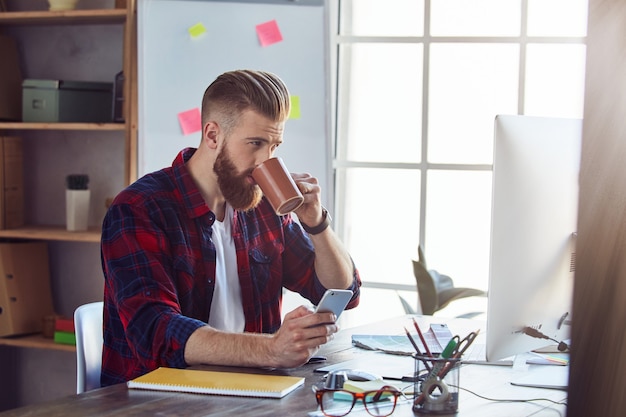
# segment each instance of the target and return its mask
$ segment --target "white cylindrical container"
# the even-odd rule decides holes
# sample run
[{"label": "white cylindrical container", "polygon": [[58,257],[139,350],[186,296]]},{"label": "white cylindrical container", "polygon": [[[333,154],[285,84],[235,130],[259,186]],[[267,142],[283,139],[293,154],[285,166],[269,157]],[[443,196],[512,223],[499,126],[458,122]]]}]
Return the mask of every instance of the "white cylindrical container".
[{"label": "white cylindrical container", "polygon": [[68,231],[84,231],[88,229],[88,223],[90,203],[90,189],[81,190],[66,189],[66,225]]}]

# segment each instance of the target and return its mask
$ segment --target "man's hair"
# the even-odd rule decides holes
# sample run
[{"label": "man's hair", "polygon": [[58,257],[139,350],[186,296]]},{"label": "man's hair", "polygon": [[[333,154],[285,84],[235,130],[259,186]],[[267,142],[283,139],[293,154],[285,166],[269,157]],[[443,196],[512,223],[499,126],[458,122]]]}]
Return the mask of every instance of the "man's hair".
[{"label": "man's hair", "polygon": [[290,113],[290,99],[287,87],[279,77],[269,72],[249,70],[237,70],[224,73],[216,78],[205,91],[202,102],[202,123],[203,127],[208,121],[217,121],[227,132],[235,126],[242,112],[246,110],[253,110],[273,121],[285,121]]}]

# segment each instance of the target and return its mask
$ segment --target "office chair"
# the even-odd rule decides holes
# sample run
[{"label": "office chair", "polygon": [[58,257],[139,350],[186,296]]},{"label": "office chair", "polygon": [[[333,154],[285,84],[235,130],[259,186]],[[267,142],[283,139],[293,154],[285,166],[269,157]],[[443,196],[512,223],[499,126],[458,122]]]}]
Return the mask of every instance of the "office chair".
[{"label": "office chair", "polygon": [[102,358],[103,330],[103,302],[94,302],[79,306],[74,313],[74,321],[76,337],[77,369],[77,394],[91,390],[100,387],[100,378]]},{"label": "office chair", "polygon": [[[419,304],[421,307],[421,314],[428,315],[432,315],[436,312],[444,308],[453,301],[463,298],[475,296],[487,296],[486,292],[478,289],[461,287],[455,287],[453,281],[449,276],[441,274],[435,270],[428,270],[425,257],[421,245],[418,248],[418,260],[413,260],[413,266],[414,276],[416,280]],[[407,314],[415,314],[415,312],[407,301],[400,297],[400,300]],[[483,312],[469,312],[458,317],[470,318],[475,317]]]}]

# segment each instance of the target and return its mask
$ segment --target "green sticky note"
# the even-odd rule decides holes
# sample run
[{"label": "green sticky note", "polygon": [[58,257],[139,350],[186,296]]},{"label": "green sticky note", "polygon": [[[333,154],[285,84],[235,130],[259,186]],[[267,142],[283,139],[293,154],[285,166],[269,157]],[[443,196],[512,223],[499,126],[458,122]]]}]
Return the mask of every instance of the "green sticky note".
[{"label": "green sticky note", "polygon": [[291,108],[289,119],[299,119],[301,116],[300,104],[300,100],[299,96],[290,96]]},{"label": "green sticky note", "polygon": [[200,36],[205,33],[206,33],[206,29],[202,23],[197,23],[189,28],[188,31],[191,36],[191,37],[195,38]]}]

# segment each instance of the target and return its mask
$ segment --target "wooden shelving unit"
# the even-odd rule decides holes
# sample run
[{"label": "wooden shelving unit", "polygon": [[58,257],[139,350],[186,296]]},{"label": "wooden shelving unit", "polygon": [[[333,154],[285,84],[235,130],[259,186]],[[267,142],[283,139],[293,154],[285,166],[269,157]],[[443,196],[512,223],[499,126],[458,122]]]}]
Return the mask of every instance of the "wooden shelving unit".
[{"label": "wooden shelving unit", "polygon": [[[0,132],[25,130],[54,131],[124,131],[126,138],[126,159],[123,163],[126,174],[126,182],[130,184],[136,177],[136,138],[137,134],[136,111],[136,89],[134,85],[136,68],[136,39],[135,16],[135,1],[128,1],[127,8],[59,11],[16,11],[0,12],[0,26],[17,25],[79,25],[102,24],[125,24],[124,45],[124,71],[127,76],[125,86],[126,108],[124,109],[127,123],[40,123],[0,122]],[[61,227],[41,225],[29,225],[15,229],[0,230],[0,238],[15,238],[88,242],[98,242],[100,238],[100,230],[90,230],[86,232],[67,232]]]},{"label": "wooden shelving unit", "polygon": [[29,335],[10,337],[0,337],[0,346],[15,346],[19,347],[43,349],[54,350],[58,350],[70,352],[76,352],[76,347],[72,345],[67,345],[53,342],[55,340],[48,338],[44,338],[42,334],[31,334]]},{"label": "wooden shelving unit", "polygon": [[126,129],[125,124],[121,123],[34,123],[12,122],[0,122],[0,130],[72,130],[95,131],[122,131]]},{"label": "wooden shelving unit", "polygon": [[[122,55],[125,78],[124,89],[124,111],[125,123],[40,123],[0,122],[0,134],[10,134],[16,131],[36,131],[43,136],[46,131],[117,131],[125,137],[124,160],[119,160],[120,168],[124,170],[125,183],[129,184],[136,179],[137,135],[137,110],[136,71],[137,65],[136,4],[136,0],[127,0],[125,8],[54,11],[41,10],[33,11],[14,11],[0,12],[0,28],[9,26],[96,25],[122,25],[124,30]],[[45,240],[50,241],[83,242],[94,243],[100,241],[101,231],[95,228],[82,232],[68,232],[64,226],[42,225],[37,224],[11,229],[0,230],[0,238]],[[0,337],[0,345],[75,352],[75,346],[59,344],[39,334],[10,337]]]},{"label": "wooden shelving unit", "polygon": [[85,231],[67,231],[65,226],[25,226],[20,228],[0,230],[0,238],[33,239],[37,240],[60,241],[87,242],[96,243],[100,241],[101,233],[100,229],[92,229]]},{"label": "wooden shelving unit", "polygon": [[28,25],[73,24],[120,24],[125,22],[127,18],[127,9],[104,9],[102,10],[79,10],[57,11],[34,11],[0,12],[0,25]]}]

